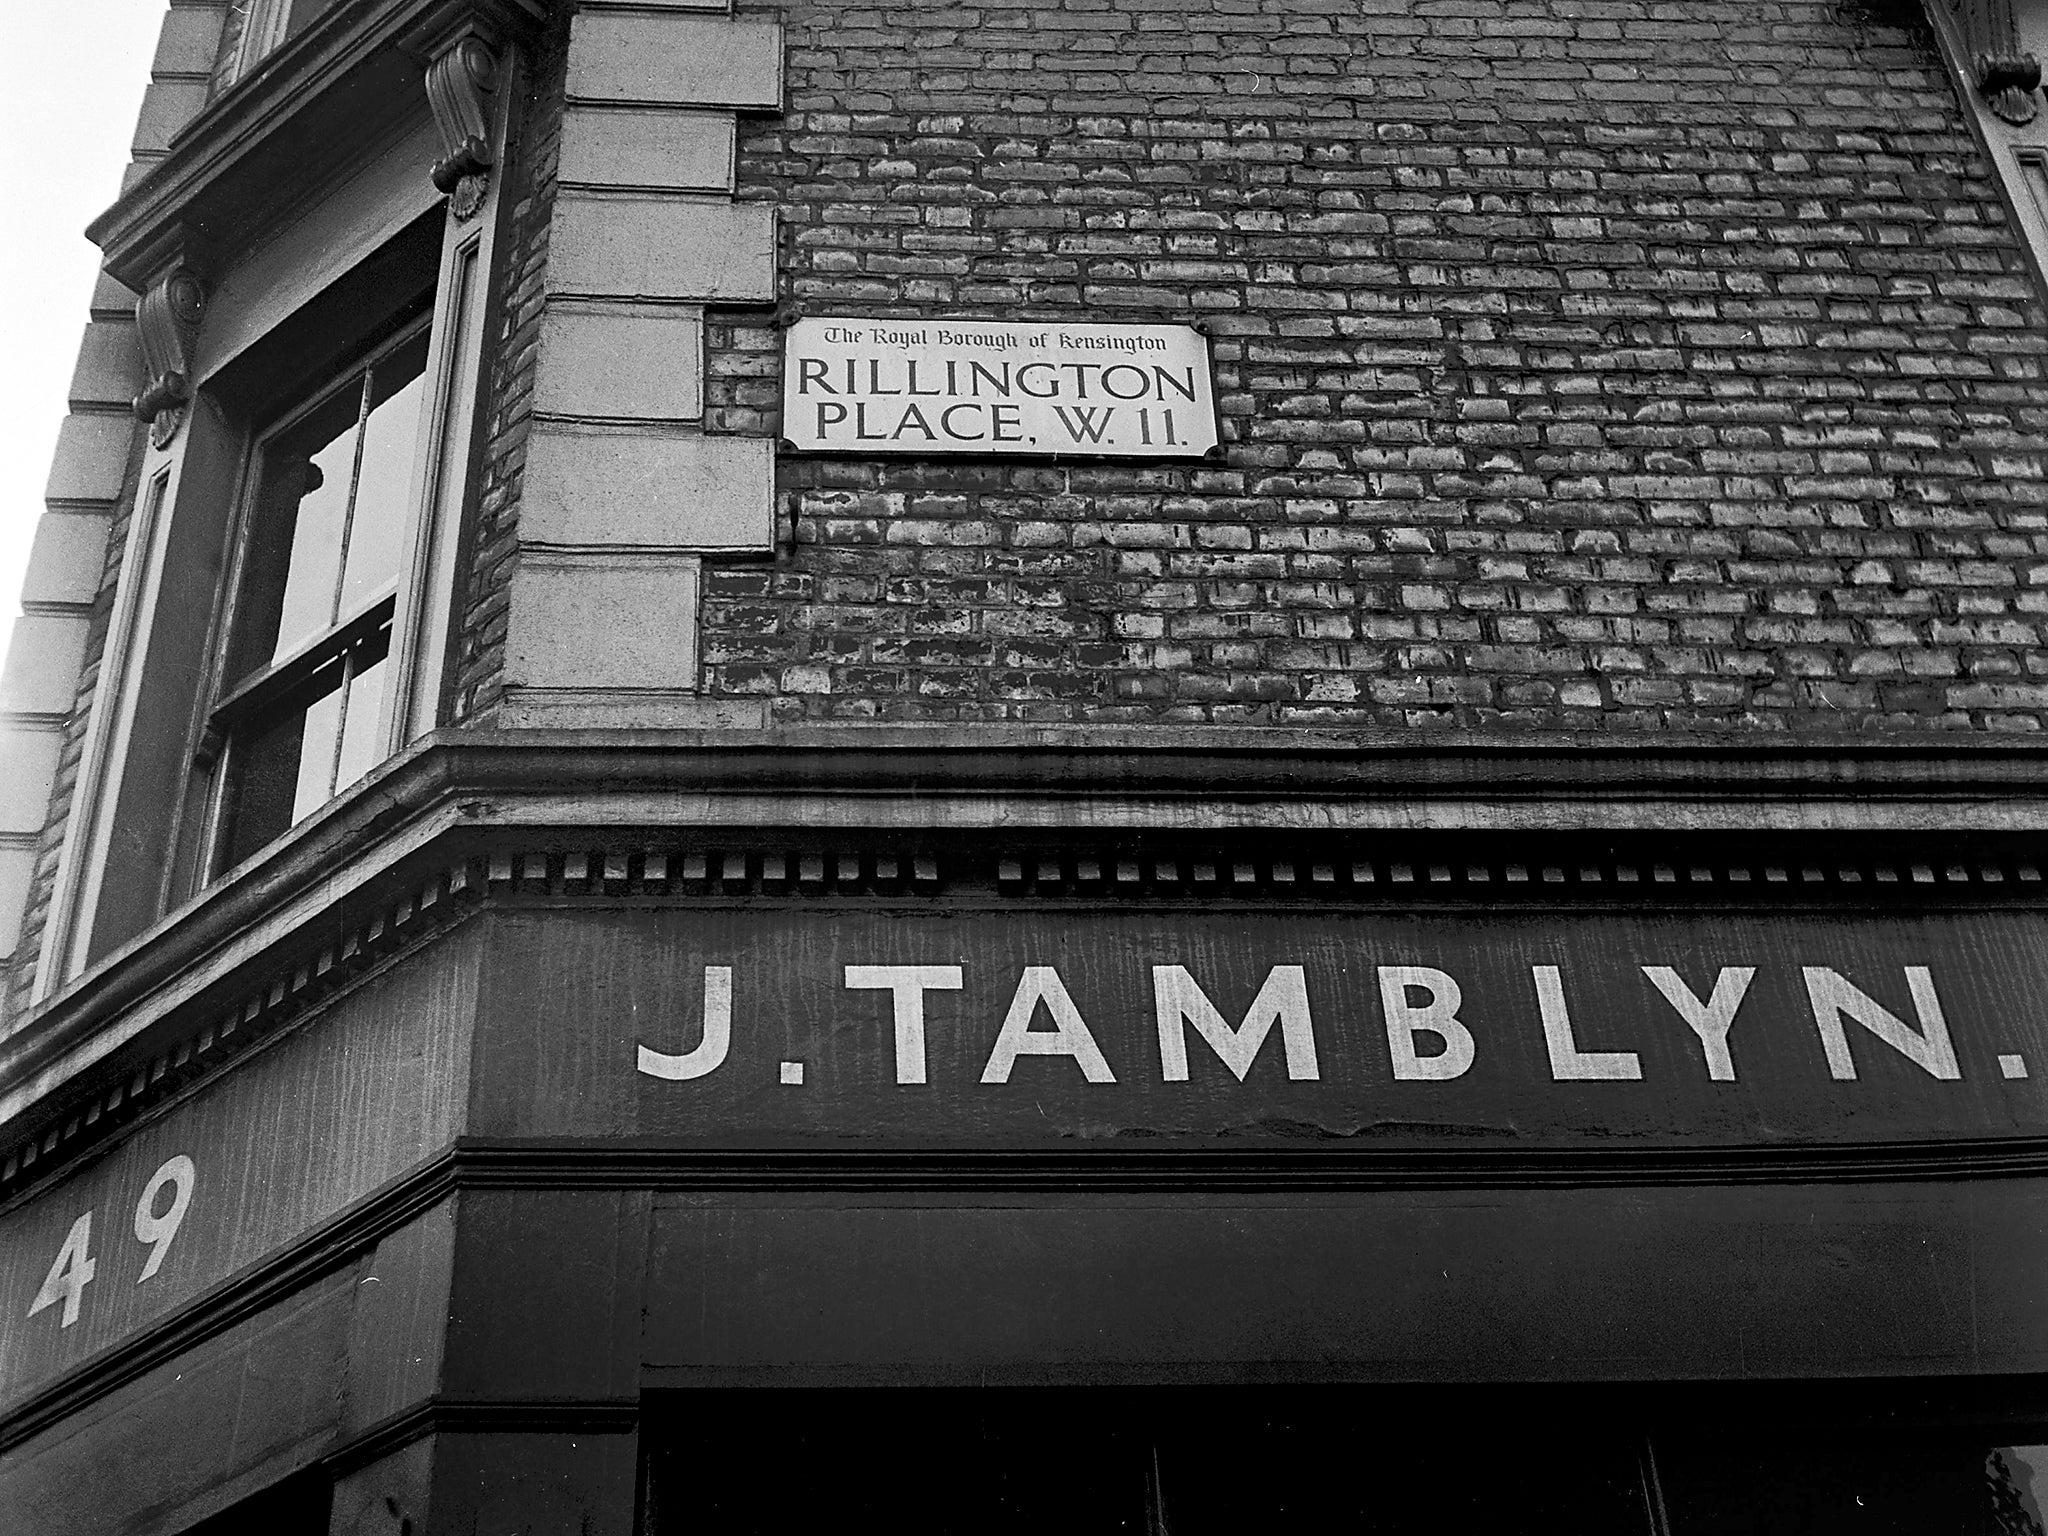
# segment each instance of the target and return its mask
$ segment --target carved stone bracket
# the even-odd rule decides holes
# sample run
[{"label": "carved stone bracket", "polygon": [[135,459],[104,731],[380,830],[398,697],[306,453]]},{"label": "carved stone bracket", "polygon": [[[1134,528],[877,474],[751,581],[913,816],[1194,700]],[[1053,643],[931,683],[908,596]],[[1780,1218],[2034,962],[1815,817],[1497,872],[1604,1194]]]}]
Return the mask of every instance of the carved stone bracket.
[{"label": "carved stone bracket", "polygon": [[2039,62],[2022,48],[2012,0],[1951,0],[1951,5],[1961,24],[1976,88],[1999,118],[2015,127],[2033,121],[2038,109],[2033,95],[2041,83],[2042,72]]},{"label": "carved stone bracket", "polygon": [[142,293],[135,307],[148,384],[132,403],[136,417],[151,424],[150,441],[160,450],[173,439],[183,419],[190,392],[191,355],[207,299],[202,279],[190,268],[180,263]]},{"label": "carved stone bracket", "polygon": [[437,189],[451,196],[451,208],[458,219],[468,219],[480,208],[494,158],[486,98],[496,90],[499,76],[497,55],[481,37],[469,32],[434,57],[425,75],[431,109],[447,152],[430,173]]},{"label": "carved stone bracket", "polygon": [[2032,121],[2037,112],[2032,93],[2041,85],[2042,67],[2031,54],[2022,54],[1999,56],[1979,54],[1975,61],[1978,87],[1998,116],[2009,124],[2018,126]]}]

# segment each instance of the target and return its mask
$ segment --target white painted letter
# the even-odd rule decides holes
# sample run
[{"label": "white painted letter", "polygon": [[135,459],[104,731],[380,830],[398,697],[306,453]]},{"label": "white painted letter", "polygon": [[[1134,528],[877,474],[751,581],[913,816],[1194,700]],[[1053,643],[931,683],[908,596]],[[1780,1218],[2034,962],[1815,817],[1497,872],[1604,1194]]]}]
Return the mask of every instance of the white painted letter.
[{"label": "white painted letter", "polygon": [[42,1285],[30,1306],[28,1315],[33,1317],[48,1307],[61,1302],[60,1328],[68,1328],[78,1321],[83,1290],[96,1276],[96,1261],[90,1254],[92,1213],[88,1210],[74,1221]]},{"label": "white painted letter", "polygon": [[[1425,967],[1382,966],[1377,970],[1394,1078],[1398,1080],[1446,1080],[1458,1078],[1469,1069],[1477,1052],[1472,1034],[1455,1016],[1463,998],[1457,982],[1444,971]],[[1442,1052],[1425,1057],[1416,1052],[1416,1036],[1423,1032],[1433,1033],[1445,1042]],[[1429,1002],[1417,1007],[1406,1001],[1409,988],[1420,988],[1429,994]]]},{"label": "white painted letter", "polygon": [[936,966],[847,965],[844,969],[844,986],[849,989],[888,990],[892,992],[897,1084],[926,1084],[925,1025],[923,995],[926,990],[960,990],[963,985],[961,966]]},{"label": "white painted letter", "polygon": [[[168,1159],[154,1174],[137,1204],[134,1215],[133,1230],[138,1241],[150,1245],[151,1249],[137,1283],[152,1277],[158,1270],[184,1219],[191,1200],[196,1177],[195,1164],[189,1156],[181,1154]],[[168,1209],[159,1217],[153,1209],[158,1194],[167,1184],[173,1189],[172,1200]]]},{"label": "white painted letter", "polygon": [[1585,1052],[1578,1049],[1562,988],[1558,966],[1536,966],[1531,967],[1554,1081],[1614,1080],[1640,1080],[1642,1076],[1638,1055],[1631,1052]]},{"label": "white painted letter", "polygon": [[1719,969],[1710,998],[1702,1003],[1673,968],[1645,966],[1640,969],[1679,1013],[1700,1040],[1711,1080],[1734,1081],[1736,1074],[1727,1044],[1727,1035],[1755,972],[1755,967],[1726,967]]},{"label": "white painted letter", "polygon": [[[1110,1083],[1116,1080],[1054,967],[1026,966],[980,1081],[1006,1084],[1018,1055],[1072,1056],[1090,1083]],[[1043,1001],[1057,1028],[1050,1032],[1029,1029],[1039,1002]]]},{"label": "white painted letter", "polygon": [[1156,1019],[1164,1081],[1173,1082],[1189,1080],[1184,1024],[1190,1022],[1239,1081],[1243,1081],[1276,1020],[1281,1026],[1288,1079],[1318,1081],[1319,1068],[1302,966],[1273,966],[1240,1025],[1232,1030],[1184,966],[1153,966]]},{"label": "white painted letter", "polygon": [[1911,966],[1903,968],[1922,1028],[1918,1034],[1831,968],[1802,967],[1814,1017],[1834,1080],[1855,1080],[1857,1073],[1841,1018],[1847,1015],[1939,1080],[1959,1080],[1961,1073],[1928,967]]},{"label": "white painted letter", "polygon": [[704,973],[704,1024],[702,1040],[695,1050],[677,1056],[657,1052],[642,1044],[638,1046],[637,1067],[641,1073],[666,1080],[681,1081],[705,1076],[724,1063],[729,1047],[732,1004],[732,969],[724,966],[706,966]]}]

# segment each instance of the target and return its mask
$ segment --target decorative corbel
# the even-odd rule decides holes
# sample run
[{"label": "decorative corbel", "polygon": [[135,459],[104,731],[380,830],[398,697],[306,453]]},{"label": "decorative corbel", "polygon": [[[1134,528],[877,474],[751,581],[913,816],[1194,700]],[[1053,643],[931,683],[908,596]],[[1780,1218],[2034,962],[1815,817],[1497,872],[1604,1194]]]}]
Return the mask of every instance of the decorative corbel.
[{"label": "decorative corbel", "polygon": [[486,98],[497,89],[499,74],[497,55],[482,38],[472,32],[464,35],[434,57],[425,74],[430,106],[447,153],[430,172],[435,187],[451,197],[451,208],[458,220],[470,218],[481,205],[494,159]]},{"label": "decorative corbel", "polygon": [[191,268],[178,263],[137,299],[136,314],[148,384],[132,403],[135,417],[150,424],[150,442],[161,450],[175,437],[190,398],[191,357],[207,297],[202,281]]},{"label": "decorative corbel", "polygon": [[2012,0],[1949,0],[1962,27],[1971,72],[1977,89],[1997,116],[2015,127],[2033,121],[2037,110],[2034,94],[2041,84],[2042,68],[2033,55],[2023,50]]}]

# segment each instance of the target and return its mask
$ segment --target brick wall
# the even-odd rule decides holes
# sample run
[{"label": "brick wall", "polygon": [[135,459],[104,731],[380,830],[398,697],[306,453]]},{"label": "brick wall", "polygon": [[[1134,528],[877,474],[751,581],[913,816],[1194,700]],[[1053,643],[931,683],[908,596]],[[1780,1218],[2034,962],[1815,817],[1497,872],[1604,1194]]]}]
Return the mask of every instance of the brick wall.
[{"label": "brick wall", "polygon": [[456,606],[461,618],[453,667],[453,719],[487,724],[501,698],[509,588],[517,547],[517,513],[531,414],[531,399],[543,308],[543,280],[556,187],[569,17],[564,10],[535,49],[525,73],[526,102],[512,115],[516,141],[509,173],[516,179],[501,260],[502,295],[497,326],[485,359],[484,386],[488,392],[469,566]]},{"label": "brick wall", "polygon": [[[776,717],[1167,721],[1699,732],[2037,730],[2048,713],[2042,303],[1918,12],[1772,0],[1001,0],[873,6],[788,2],[790,112],[743,135],[740,194],[782,204],[785,292],[801,312],[1205,321],[1213,332],[1228,461],[1210,468],[783,460],[781,484],[798,543],[776,566],[725,565],[707,576],[705,687],[769,698]],[[744,431],[776,407],[776,333],[741,314],[713,334],[713,418]]]}]

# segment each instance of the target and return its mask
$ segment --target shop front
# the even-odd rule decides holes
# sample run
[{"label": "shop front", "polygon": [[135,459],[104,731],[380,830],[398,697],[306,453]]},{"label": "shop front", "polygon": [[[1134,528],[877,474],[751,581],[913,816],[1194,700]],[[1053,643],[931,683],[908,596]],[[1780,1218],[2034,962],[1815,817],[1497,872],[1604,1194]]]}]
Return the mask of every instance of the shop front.
[{"label": "shop front", "polygon": [[[1503,771],[1457,794],[1420,782],[1456,764],[1331,750],[1287,762],[1073,747],[1062,767],[892,741],[868,754],[771,742],[617,750],[631,773],[569,814],[557,792],[584,749],[538,738],[447,744],[404,761],[357,804],[411,806],[348,892],[285,870],[241,929],[202,914],[139,954],[184,958],[92,1003],[126,1024],[17,1072],[64,1113],[6,1154],[3,1505],[36,1531],[421,1530],[765,1531],[884,1521],[900,1529],[1309,1530],[1827,1531],[2039,1529],[2034,1479],[2048,1442],[2043,977],[2039,846],[2009,831],[1974,832],[1880,755],[1815,774],[1891,777],[1894,791],[1755,804],[1753,761],[1644,795],[1667,765],[1621,753]],[[2010,778],[2016,755],[1949,775]]]}]

